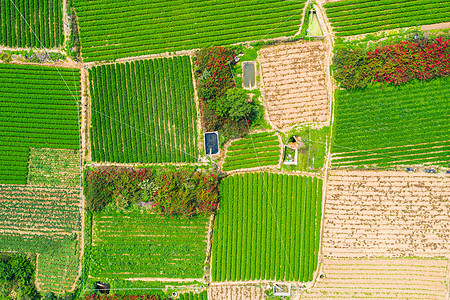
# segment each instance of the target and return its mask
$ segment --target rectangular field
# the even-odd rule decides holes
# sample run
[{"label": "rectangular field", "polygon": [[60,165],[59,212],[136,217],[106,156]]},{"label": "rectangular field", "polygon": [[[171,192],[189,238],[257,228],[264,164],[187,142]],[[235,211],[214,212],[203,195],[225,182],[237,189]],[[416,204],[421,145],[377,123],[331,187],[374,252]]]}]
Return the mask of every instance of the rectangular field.
[{"label": "rectangular field", "polygon": [[450,77],[444,77],[425,82],[410,82],[398,87],[386,86],[382,88],[378,86],[368,87],[362,90],[336,90],[334,133],[332,141],[332,167],[363,166],[379,166],[427,164],[434,164],[446,166],[450,163],[450,123],[448,119],[450,112],[449,100],[450,90]]},{"label": "rectangular field", "polygon": [[225,178],[221,183],[220,190],[220,207],[215,220],[212,250],[212,268],[211,273],[213,281],[234,281],[267,280],[305,282],[312,280],[313,273],[317,266],[317,257],[319,248],[322,193],[322,180],[315,178],[276,174],[266,173],[246,173]]},{"label": "rectangular field", "polygon": [[65,149],[79,149],[80,145],[79,130],[79,112],[76,103],[80,101],[80,70],[60,68],[46,67],[26,65],[0,64],[0,183],[11,184],[27,184],[27,166],[30,147]]},{"label": "rectangular field", "polygon": [[0,185],[0,251],[10,251],[37,254],[37,287],[43,291],[52,291],[56,293],[61,293],[72,288],[78,273],[79,254],[78,235],[81,227],[80,208],[81,203],[79,190],[63,188],[45,188],[19,185]]},{"label": "rectangular field", "polygon": [[327,122],[329,118],[330,105],[329,105],[326,80],[327,72],[325,65],[325,61],[327,52],[327,47],[325,43],[320,41],[312,42],[298,42],[290,44],[285,44],[264,48],[260,50],[260,58],[269,117],[275,126],[279,128],[287,127],[296,124],[311,122]]},{"label": "rectangular field", "polygon": [[127,212],[109,212],[94,214],[93,219],[93,240],[90,276],[99,280],[138,278],[202,278],[204,274],[203,268],[206,257],[206,241],[208,218],[200,217],[192,219],[163,218],[149,212],[129,211]]},{"label": "rectangular field", "polygon": [[62,12],[63,6],[61,0],[41,0],[37,1],[29,0],[0,0],[0,45],[11,47],[20,47],[55,48],[61,46],[64,40],[63,27],[63,19]]},{"label": "rectangular field", "polygon": [[124,163],[196,162],[198,158],[198,147],[197,113],[195,105],[192,81],[191,64],[188,56],[149,60],[142,60],[124,64],[116,64],[93,67],[89,72],[91,83],[92,111],[92,132],[91,136],[92,152],[92,160],[97,161]]},{"label": "rectangular field", "polygon": [[448,264],[448,259],[421,259],[413,258],[391,259],[383,258],[361,259],[340,259],[324,258],[322,270],[324,278],[318,280],[314,287],[302,295],[300,299],[360,299],[364,298],[377,299],[447,299],[446,295],[448,288],[447,280]]},{"label": "rectangular field", "polygon": [[326,12],[334,31],[337,36],[348,36],[368,33],[405,27],[410,27],[445,22],[449,20],[450,16],[450,2],[445,0],[364,0],[345,0],[325,4]]},{"label": "rectangular field", "polygon": [[239,42],[293,35],[299,30],[305,0],[293,1],[272,0],[268,1],[250,0],[194,0],[182,1],[178,0],[158,1],[149,0],[129,1],[80,0],[74,2],[80,28],[80,38],[83,49],[82,54],[85,62],[107,60],[133,56],[200,48],[210,46],[227,45]]},{"label": "rectangular field", "polygon": [[224,159],[223,170],[225,171],[266,166],[273,166],[277,165],[280,157],[280,143],[277,135],[273,132],[263,132],[261,133],[251,134],[242,139],[231,142],[230,146],[227,147],[226,155]]},{"label": "rectangular field", "polygon": [[384,172],[370,171],[359,171],[331,170],[329,177],[324,219],[323,246],[324,254],[331,257],[369,257],[378,256],[399,257],[412,256],[431,257],[448,255],[448,250],[450,246],[449,231],[450,221],[448,217],[450,212],[450,177],[442,174],[411,173],[391,171]]}]

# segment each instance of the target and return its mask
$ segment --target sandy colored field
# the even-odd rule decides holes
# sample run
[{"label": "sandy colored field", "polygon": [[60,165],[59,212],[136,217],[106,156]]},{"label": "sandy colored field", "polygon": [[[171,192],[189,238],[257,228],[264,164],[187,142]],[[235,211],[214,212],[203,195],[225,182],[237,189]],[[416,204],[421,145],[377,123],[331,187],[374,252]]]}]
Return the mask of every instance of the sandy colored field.
[{"label": "sandy colored field", "polygon": [[450,28],[450,22],[445,22],[441,23],[428,25],[423,25],[421,28],[422,31],[433,30],[446,29]]},{"label": "sandy colored field", "polygon": [[320,41],[312,42],[299,42],[288,44],[284,44],[266,48],[260,49],[260,57],[266,100],[266,104],[270,120],[276,127],[281,128],[296,124],[308,122],[328,122],[329,118],[329,102],[328,98],[325,60],[327,52],[327,43]]},{"label": "sandy colored field", "polygon": [[328,182],[324,220],[323,243],[323,255],[330,257],[361,257],[382,256],[395,257],[414,256],[429,257],[449,255],[450,239],[450,177],[436,174],[396,172],[357,171],[331,170]]},{"label": "sandy colored field", "polygon": [[219,286],[212,286],[208,288],[208,300],[227,300],[231,299],[236,300],[255,300],[264,299],[263,294],[264,296],[264,291],[261,287],[255,286],[225,286],[221,285]]},{"label": "sandy colored field", "polygon": [[300,299],[336,299],[359,298],[386,299],[446,299],[447,289],[447,285],[448,259],[415,259],[407,258],[387,259],[383,258],[365,259],[337,259],[325,258],[323,262],[322,270],[323,278],[319,278],[314,287],[301,295]]}]

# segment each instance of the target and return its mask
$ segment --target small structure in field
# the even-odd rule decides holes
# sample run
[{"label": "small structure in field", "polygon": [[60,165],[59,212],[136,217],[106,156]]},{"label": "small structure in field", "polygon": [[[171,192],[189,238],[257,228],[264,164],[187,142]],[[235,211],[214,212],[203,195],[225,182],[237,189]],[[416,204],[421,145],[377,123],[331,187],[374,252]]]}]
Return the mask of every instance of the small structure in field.
[{"label": "small structure in field", "polygon": [[283,164],[288,165],[297,165],[298,161],[298,149],[299,149],[305,146],[305,144],[300,140],[302,139],[295,136],[292,136],[288,141],[284,148],[284,157]]},{"label": "small structure in field", "polygon": [[290,297],[291,295],[291,285],[289,284],[274,284],[273,291],[273,295],[277,297]]},{"label": "small structure in field", "polygon": [[307,37],[325,37],[325,34],[323,28],[324,28],[323,23],[319,14],[318,15],[316,11],[314,8],[309,11],[309,25],[307,31]]},{"label": "small structure in field", "polygon": [[242,63],[243,75],[243,88],[248,89],[253,89],[256,85],[256,62],[252,61],[246,61]]},{"label": "small structure in field", "polygon": [[219,153],[219,136],[217,131],[215,132],[209,132],[205,133],[204,137],[205,145],[205,154],[208,155],[218,155]]},{"label": "small structure in field", "polygon": [[107,295],[110,293],[110,284],[105,283],[98,281],[100,282],[96,282],[96,290],[97,290],[101,293]]}]

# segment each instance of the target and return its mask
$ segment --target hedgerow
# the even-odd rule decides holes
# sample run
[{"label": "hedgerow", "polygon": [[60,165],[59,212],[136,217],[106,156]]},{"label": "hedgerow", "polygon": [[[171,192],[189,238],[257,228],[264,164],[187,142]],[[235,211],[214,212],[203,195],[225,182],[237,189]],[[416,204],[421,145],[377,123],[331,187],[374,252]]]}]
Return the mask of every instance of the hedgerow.
[{"label": "hedgerow", "polygon": [[374,82],[385,82],[396,85],[402,84],[415,79],[424,80],[428,80],[437,77],[442,77],[449,76],[450,72],[450,49],[449,44],[450,38],[439,38],[428,40],[427,38],[423,38],[416,41],[403,41],[395,45],[389,45],[370,51],[365,51],[358,48],[354,49],[343,47],[337,47],[333,60],[334,68],[334,76],[340,86],[348,89],[363,88]]}]

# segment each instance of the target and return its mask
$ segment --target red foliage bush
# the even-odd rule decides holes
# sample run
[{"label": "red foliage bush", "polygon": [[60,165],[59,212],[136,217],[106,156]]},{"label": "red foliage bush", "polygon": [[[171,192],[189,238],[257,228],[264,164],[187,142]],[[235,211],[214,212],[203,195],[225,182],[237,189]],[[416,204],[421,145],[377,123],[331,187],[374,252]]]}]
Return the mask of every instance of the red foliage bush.
[{"label": "red foliage bush", "polygon": [[385,82],[397,85],[416,79],[423,80],[427,80],[437,77],[449,76],[450,72],[450,50],[449,43],[450,39],[441,37],[433,40],[421,40],[416,42],[406,41],[401,42],[395,45],[389,45],[372,51],[366,52],[359,50],[348,49],[342,48],[337,51],[333,60],[335,67],[334,76],[340,85],[348,89],[359,88],[364,87],[373,82]]}]

